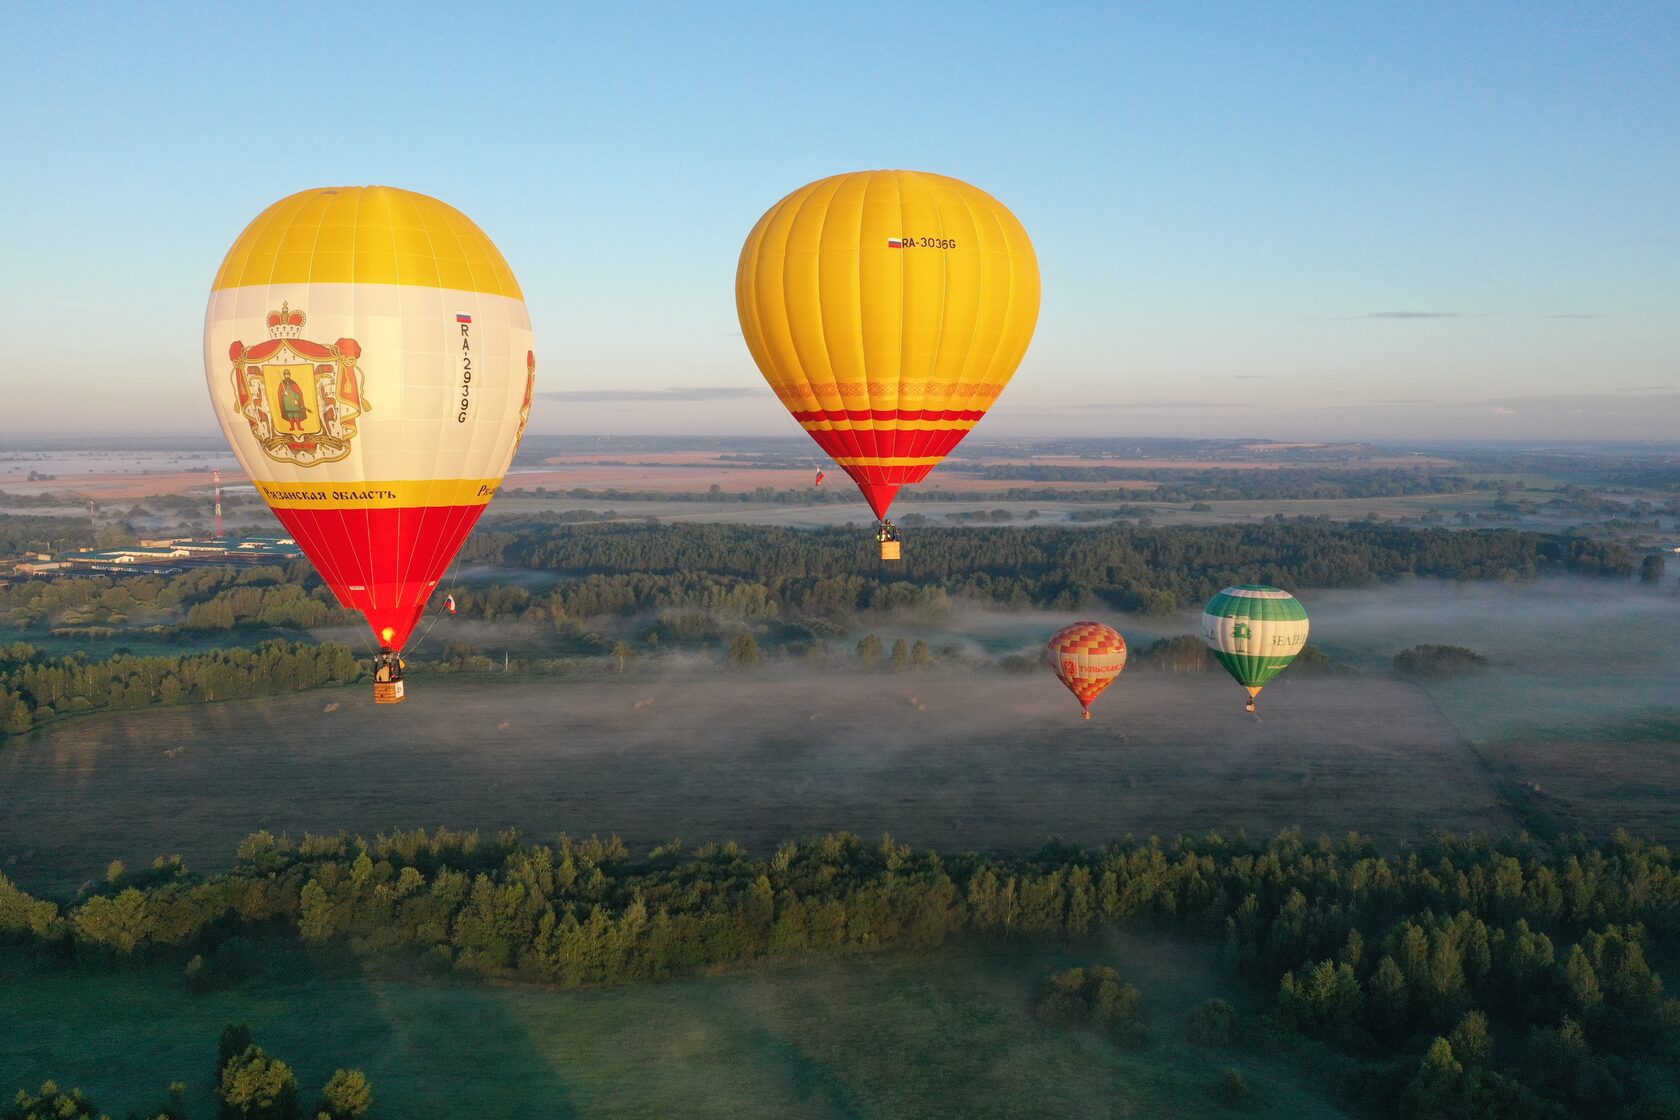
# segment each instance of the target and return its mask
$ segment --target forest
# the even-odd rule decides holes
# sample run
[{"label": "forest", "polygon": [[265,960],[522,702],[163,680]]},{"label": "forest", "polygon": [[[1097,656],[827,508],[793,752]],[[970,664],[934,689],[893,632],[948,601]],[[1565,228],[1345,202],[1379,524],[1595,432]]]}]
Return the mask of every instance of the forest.
[{"label": "forest", "polygon": [[269,640],[252,649],[226,649],[197,654],[143,657],[123,654],[96,661],[83,654],[51,657],[22,642],[0,647],[0,736],[21,734],[58,716],[100,710],[234,700],[361,680],[369,673],[364,663],[347,645]]},{"label": "forest", "polygon": [[[286,1062],[255,1043],[250,1029],[245,1024],[228,1024],[217,1041],[217,1057],[212,1077],[221,1120],[355,1120],[368,1115],[374,1101],[373,1087],[365,1073],[358,1069],[337,1069],[324,1085],[314,1106],[303,1112],[299,1080]],[[50,1080],[36,1091],[18,1090],[9,1107],[0,1108],[0,1120],[94,1120],[108,1115],[80,1089],[64,1089]],[[134,1120],[190,1120],[183,1100],[187,1087],[183,1082],[170,1083],[166,1099],[157,1106],[127,1113]]]},{"label": "forest", "polygon": [[[788,844],[759,857],[730,842],[686,850],[677,841],[636,857],[613,837],[530,842],[510,831],[491,838],[441,829],[362,837],[249,835],[231,872],[201,878],[168,859],[134,874],[118,864],[64,907],[0,878],[0,933],[16,958],[39,970],[131,968],[174,971],[184,994],[237,985],[301,954],[351,955],[368,970],[574,987],[645,983],[768,958],[930,950],[961,939],[1050,940],[1099,948],[1107,930],[1139,930],[1216,945],[1235,982],[1272,992],[1269,1012],[1239,1016],[1226,1000],[1209,1000],[1182,1029],[1209,1047],[1257,1047],[1284,1054],[1332,1088],[1343,1107],[1371,1117],[1663,1117],[1680,1115],[1674,1073],[1680,1054],[1680,1009],[1651,962],[1673,958],[1680,908],[1680,862],[1669,851],[1617,833],[1606,842],[1441,835],[1416,848],[1384,853],[1358,835],[1309,842],[1289,831],[1263,844],[1214,834],[1167,843],[1129,839],[1092,851],[1052,842],[1027,857],[913,850],[885,835],[872,844],[843,833]],[[1124,978],[1121,970],[1049,976],[1034,1009],[1043,1018],[1111,1030],[1116,1045],[1149,1047],[1154,1029]]]},{"label": "forest", "polygon": [[[1222,527],[918,529],[903,565],[883,571],[857,532],[732,525],[569,524],[563,514],[493,519],[470,538],[462,555],[474,578],[451,587],[461,618],[525,624],[543,650],[520,658],[521,671],[570,672],[590,666],[623,673],[634,660],[672,649],[729,651],[723,664],[749,669],[771,654],[826,662],[858,639],[858,664],[917,669],[957,656],[953,649],[900,641],[889,659],[867,649],[871,620],[896,611],[935,621],[965,603],[1005,609],[1120,611],[1169,619],[1233,583],[1268,583],[1297,590],[1367,587],[1400,577],[1513,580],[1566,572],[1628,579],[1636,561],[1627,546],[1583,537],[1508,530],[1442,530],[1301,519]],[[18,734],[60,716],[88,711],[240,698],[359,681],[365,674],[354,650],[304,641],[319,627],[359,633],[357,617],[339,607],[308,563],[283,567],[201,568],[170,576],[57,575],[0,583],[0,623],[15,640],[0,649],[0,736]],[[486,653],[455,637],[425,651],[415,670],[475,671],[493,666]],[[250,648],[135,657],[122,642],[138,638],[175,645],[220,634]],[[61,650],[65,643],[115,643],[114,656],[47,651],[48,638]],[[520,570],[553,574],[546,587],[516,584]],[[516,667],[502,650],[501,667]]]},{"label": "forest", "polygon": [[540,517],[496,519],[474,535],[463,550],[464,564],[491,564],[621,580],[650,575],[752,580],[785,605],[806,612],[866,608],[878,588],[905,586],[993,604],[1066,608],[1100,604],[1119,610],[1163,613],[1200,604],[1223,586],[1250,581],[1297,589],[1367,586],[1403,575],[1457,579],[1525,578],[1561,572],[1626,576],[1634,572],[1634,555],[1627,546],[1583,537],[1499,529],[1469,530],[1425,529],[1311,518],[1274,520],[1252,525],[1157,528],[926,528],[913,534],[889,585],[883,582],[868,539],[851,530],[800,530],[738,525],[651,525],[559,526]]}]

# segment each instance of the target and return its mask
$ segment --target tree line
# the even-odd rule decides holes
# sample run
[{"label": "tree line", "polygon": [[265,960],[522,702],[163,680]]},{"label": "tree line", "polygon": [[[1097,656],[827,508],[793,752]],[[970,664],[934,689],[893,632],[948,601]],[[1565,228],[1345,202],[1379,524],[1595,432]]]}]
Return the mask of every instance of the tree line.
[{"label": "tree line", "polygon": [[[368,1115],[373,1103],[373,1088],[365,1073],[358,1069],[338,1069],[325,1083],[313,1108],[303,1111],[298,1078],[289,1065],[254,1043],[250,1029],[245,1024],[230,1024],[221,1032],[213,1081],[220,1120],[357,1120]],[[35,1093],[19,1090],[8,1107],[0,1108],[0,1120],[110,1120],[80,1089],[63,1090],[50,1080]],[[184,1101],[186,1083],[171,1082],[166,1101],[154,1108],[128,1113],[132,1120],[189,1120]]]},{"label": "tree line", "polygon": [[223,630],[243,626],[310,626],[344,622],[357,617],[340,609],[310,563],[298,561],[287,564],[232,568],[196,568],[172,576],[82,574],[42,576],[0,585],[0,623],[22,630],[48,628],[159,626],[179,630]]},{"label": "tree line", "polygon": [[358,681],[367,677],[367,666],[346,646],[336,643],[312,644],[271,639],[252,649],[228,649],[170,657],[121,655],[95,661],[82,652],[55,658],[23,642],[0,646],[0,735],[18,735],[61,715],[92,711],[240,699]]},{"label": "tree line", "polygon": [[918,530],[888,583],[874,574],[873,542],[852,530],[802,530],[740,525],[617,525],[564,527],[538,521],[503,518],[474,534],[463,551],[468,561],[597,577],[596,589],[623,587],[617,581],[646,577],[756,583],[778,604],[806,613],[870,609],[879,589],[899,586],[1001,605],[1074,608],[1099,602],[1118,610],[1167,611],[1198,605],[1225,585],[1255,581],[1291,588],[1367,586],[1402,575],[1457,579],[1528,578],[1554,571],[1627,577],[1634,571],[1634,555],[1625,545],[1576,537],[1505,529],[1450,530],[1306,519],[1240,525],[1155,528],[1117,526],[1078,530],[1046,527]]},{"label": "tree line", "polygon": [[[732,843],[686,851],[676,842],[635,859],[616,838],[529,843],[511,831],[497,836],[422,830],[374,837],[306,837],[300,844],[259,831],[241,844],[233,871],[201,878],[169,863],[134,881],[120,871],[64,909],[0,878],[0,936],[33,948],[46,966],[75,969],[129,959],[202,970],[233,940],[264,937],[351,953],[369,962],[570,988],[668,979],[708,966],[784,956],[933,948],[961,936],[1089,941],[1109,929],[1149,929],[1216,942],[1236,973],[1277,992],[1275,1014],[1245,1029],[1278,1032],[1311,1048],[1349,1106],[1375,1116],[1612,1116],[1673,1090],[1673,1060],[1680,1051],[1680,1008],[1651,964],[1680,948],[1680,859],[1621,833],[1602,843],[1440,836],[1415,849],[1386,854],[1358,835],[1309,843],[1292,830],[1262,845],[1212,834],[1167,844],[1129,840],[1092,851],[1053,842],[1031,855],[942,854],[838,833],[755,856]],[[1105,974],[1055,984],[1039,1001],[1044,1014],[1138,1023],[1136,1000]]]},{"label": "tree line", "polygon": [[[85,548],[94,546],[95,538],[89,519],[58,516],[0,515],[0,556],[13,556],[26,551],[54,551],[66,548]],[[15,504],[20,500],[15,496],[6,496],[9,504]]]},{"label": "tree line", "polygon": [[[1557,571],[1627,577],[1635,570],[1632,551],[1613,542],[1512,530],[1417,529],[1308,519],[1216,527],[1057,529],[925,529],[917,532],[903,564],[883,573],[870,553],[874,543],[849,530],[800,530],[738,525],[572,525],[543,516],[494,519],[468,539],[462,565],[489,564],[559,573],[563,579],[548,591],[476,583],[455,589],[458,607],[467,617],[578,620],[617,614],[698,612],[728,619],[840,619],[863,612],[944,610],[957,598],[999,606],[1068,610],[1092,607],[1160,614],[1196,606],[1225,585],[1256,581],[1295,589],[1361,587],[1404,575],[1457,579],[1528,578]],[[281,567],[203,569],[172,576],[38,578],[0,586],[0,619],[18,628],[159,625],[177,632],[257,626],[304,628],[353,622],[304,562]]]},{"label": "tree line", "polygon": [[1151,484],[1144,487],[1120,487],[1111,493],[1130,501],[1181,502],[1204,500],[1268,500],[1339,499],[1458,494],[1478,490],[1493,490],[1497,484],[1456,474],[1439,474],[1427,468],[1336,469],[1291,467],[1271,469],[1204,468],[1144,468],[1115,465],[988,464],[956,462],[945,467],[948,472],[997,481],[1066,482],[1095,483],[1137,481]]}]

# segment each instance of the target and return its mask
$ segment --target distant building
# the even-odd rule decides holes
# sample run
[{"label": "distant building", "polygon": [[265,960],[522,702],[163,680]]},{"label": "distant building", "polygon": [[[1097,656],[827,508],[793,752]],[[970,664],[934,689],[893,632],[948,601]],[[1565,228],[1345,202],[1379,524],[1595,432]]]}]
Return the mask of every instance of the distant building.
[{"label": "distant building", "polygon": [[73,551],[61,554],[57,559],[65,568],[74,571],[119,574],[174,574],[184,570],[178,562],[186,556],[185,552],[168,547],[136,546],[132,547]]},{"label": "distant building", "polygon": [[304,555],[293,537],[285,536],[264,536],[232,537],[215,538],[167,538],[142,541],[143,545],[180,550],[186,559],[200,563],[221,564],[251,564],[283,562],[300,558]]},{"label": "distant building", "polygon": [[243,538],[228,537],[207,539],[181,538],[147,539],[137,546],[65,552],[52,561],[43,556],[15,566],[18,571],[41,572],[64,569],[119,574],[173,574],[195,567],[245,566],[284,563],[301,558],[303,554],[293,538],[279,536],[260,536]]}]

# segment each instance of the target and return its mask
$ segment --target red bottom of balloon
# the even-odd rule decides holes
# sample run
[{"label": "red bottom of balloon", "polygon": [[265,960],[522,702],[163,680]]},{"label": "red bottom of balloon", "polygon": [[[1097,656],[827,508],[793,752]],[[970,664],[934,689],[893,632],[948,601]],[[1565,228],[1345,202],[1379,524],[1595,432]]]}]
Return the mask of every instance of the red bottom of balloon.
[{"label": "red bottom of balloon", "polygon": [[[885,430],[881,431],[821,430],[809,432],[815,442],[841,465],[853,479],[878,518],[884,518],[900,487],[923,480],[937,463],[930,462],[903,464],[891,461],[897,459],[942,459],[967,435],[967,428],[954,427],[930,430]],[[918,417],[923,413],[883,413],[874,415]],[[979,417],[979,413],[950,413],[955,417]]]},{"label": "red bottom of balloon", "polygon": [[401,650],[425,608],[427,601],[486,506],[474,505],[371,509],[274,509],[274,513],[308,556],[343,606],[363,613],[381,646]]}]

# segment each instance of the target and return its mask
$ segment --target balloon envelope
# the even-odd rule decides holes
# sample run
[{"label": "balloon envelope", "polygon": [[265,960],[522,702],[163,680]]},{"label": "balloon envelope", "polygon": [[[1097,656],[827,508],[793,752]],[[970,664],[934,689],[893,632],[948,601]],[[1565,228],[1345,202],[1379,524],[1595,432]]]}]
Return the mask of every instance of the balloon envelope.
[{"label": "balloon envelope", "polygon": [[428,196],[386,187],[339,187],[303,191],[273,204],[252,222],[231,247],[214,281],[205,321],[205,364],[210,397],[230,446],[263,497],[345,606],[363,612],[381,645],[399,650],[461,544],[498,488],[524,430],[532,396],[535,366],[529,317],[517,282],[494,243],[464,214]]},{"label": "balloon envelope", "polygon": [[899,487],[921,480],[979,421],[1007,384],[1026,352],[1039,313],[1040,287],[1036,256],[1021,223],[992,196],[960,180],[924,172],[890,170],[847,173],[812,182],[778,202],[756,223],[741,252],[736,281],[737,307],[744,337],[758,367],[784,405],[824,451],[854,478],[878,517],[884,517]]},{"label": "balloon envelope", "polygon": [[1290,593],[1265,585],[1245,585],[1226,588],[1214,596],[1203,610],[1202,623],[1203,635],[1214,656],[1253,697],[1294,659],[1308,638],[1309,622],[1302,606]]},{"label": "balloon envelope", "polygon": [[1103,624],[1092,622],[1078,622],[1056,633],[1048,643],[1049,661],[1057,675],[1085,709],[1118,677],[1125,665],[1127,649],[1124,639],[1118,632]]}]

